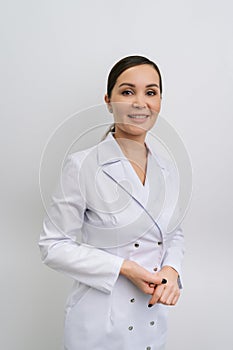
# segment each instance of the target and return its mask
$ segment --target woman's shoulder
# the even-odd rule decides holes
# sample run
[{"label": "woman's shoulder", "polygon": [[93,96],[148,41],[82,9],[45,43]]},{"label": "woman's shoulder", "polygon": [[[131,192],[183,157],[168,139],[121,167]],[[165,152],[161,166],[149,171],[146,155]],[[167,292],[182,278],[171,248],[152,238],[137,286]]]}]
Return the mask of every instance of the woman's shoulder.
[{"label": "woman's shoulder", "polygon": [[93,152],[95,152],[95,151],[97,147],[97,145],[95,145],[93,146],[79,150],[74,151],[68,154],[67,158],[72,159],[74,161],[79,161],[83,159],[89,154]]},{"label": "woman's shoulder", "polygon": [[86,163],[90,164],[95,165],[99,164],[100,166],[102,164],[102,160],[103,158],[110,159],[115,156],[119,153],[119,147],[116,142],[112,135],[106,135],[108,136],[98,142],[96,142],[96,144],[89,147],[84,148],[80,150],[70,153],[69,154],[67,158],[72,161],[76,163],[81,163],[85,160]]},{"label": "woman's shoulder", "polygon": [[98,164],[98,154],[99,150],[98,150],[100,142],[101,144],[102,142],[101,140],[98,144],[97,142],[94,146],[87,147],[80,150],[74,151],[68,154],[68,156],[66,158],[66,162],[67,162],[71,163],[77,167],[79,167],[85,165],[86,165],[85,168],[86,168],[87,164],[89,168],[94,166],[95,168]]}]

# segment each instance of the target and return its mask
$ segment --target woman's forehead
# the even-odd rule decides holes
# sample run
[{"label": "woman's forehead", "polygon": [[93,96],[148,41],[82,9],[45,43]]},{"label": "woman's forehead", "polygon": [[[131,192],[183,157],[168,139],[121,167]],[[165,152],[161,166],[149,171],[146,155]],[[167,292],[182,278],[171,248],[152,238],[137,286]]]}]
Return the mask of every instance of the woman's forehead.
[{"label": "woman's forehead", "polygon": [[135,85],[139,84],[143,84],[147,85],[155,83],[159,86],[159,76],[157,72],[153,66],[146,64],[142,65],[140,65],[128,68],[123,72],[121,73],[117,79],[116,83],[119,87],[122,83],[130,83]]}]

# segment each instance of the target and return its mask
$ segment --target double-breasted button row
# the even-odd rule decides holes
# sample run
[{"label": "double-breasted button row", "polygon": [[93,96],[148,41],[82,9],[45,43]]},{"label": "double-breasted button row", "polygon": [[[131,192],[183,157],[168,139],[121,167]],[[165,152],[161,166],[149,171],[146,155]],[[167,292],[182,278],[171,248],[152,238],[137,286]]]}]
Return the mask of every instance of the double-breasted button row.
[{"label": "double-breasted button row", "polygon": [[[128,327],[129,332],[130,331],[132,331],[134,327],[131,325]],[[150,321],[149,325],[150,323],[150,326],[154,326],[155,324],[155,322],[154,321]]]},{"label": "double-breasted button row", "polygon": [[[137,248],[139,248],[140,245],[137,241],[135,244],[134,242],[134,247]],[[163,243],[164,242],[160,241],[156,243],[159,245],[162,245]]]}]

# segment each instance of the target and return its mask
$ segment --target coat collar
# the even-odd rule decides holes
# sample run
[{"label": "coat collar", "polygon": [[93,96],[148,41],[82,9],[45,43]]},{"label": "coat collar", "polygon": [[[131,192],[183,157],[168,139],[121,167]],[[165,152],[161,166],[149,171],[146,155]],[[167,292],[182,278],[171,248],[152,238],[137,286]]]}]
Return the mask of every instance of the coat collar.
[{"label": "coat collar", "polygon": [[99,165],[105,165],[114,163],[118,162],[122,160],[127,160],[119,145],[113,136],[110,132],[105,139],[97,145],[98,155],[98,161]]},{"label": "coat collar", "polygon": [[[105,139],[101,142],[98,145],[98,161],[99,165],[104,165],[116,163],[122,161],[127,161],[128,159],[127,158],[122,151],[119,145],[113,136],[110,132]],[[161,169],[165,169],[167,167],[166,166],[164,162],[156,153],[152,144],[151,140],[147,137],[145,142],[148,150],[153,156],[156,160]]]},{"label": "coat collar", "polygon": [[[165,177],[164,166],[155,154],[153,149],[150,144],[150,142],[146,142],[148,149],[150,158],[155,158],[155,161],[150,162],[150,166],[147,167],[147,176],[146,181],[144,187],[140,182],[129,161],[122,151],[119,145],[111,133],[107,135],[106,139],[98,144],[97,153],[98,161],[99,165],[102,169],[102,171],[106,174],[122,188],[131,196],[135,199],[142,204],[148,202],[148,196],[153,196],[153,190],[156,183],[158,186],[158,173]],[[152,186],[149,185],[149,182],[155,184]]]}]

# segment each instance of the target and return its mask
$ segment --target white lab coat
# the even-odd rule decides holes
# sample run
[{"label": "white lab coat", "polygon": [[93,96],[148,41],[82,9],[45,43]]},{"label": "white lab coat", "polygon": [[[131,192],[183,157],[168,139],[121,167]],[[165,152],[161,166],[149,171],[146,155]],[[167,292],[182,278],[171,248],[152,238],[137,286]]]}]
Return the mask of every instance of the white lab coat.
[{"label": "white lab coat", "polygon": [[131,259],[152,272],[166,265],[173,266],[181,275],[181,263],[183,255],[183,237],[182,230],[178,228],[168,234],[167,227],[177,199],[179,187],[177,174],[168,162],[158,158],[153,149],[153,144],[146,143],[149,150],[146,181],[143,186],[127,158],[123,154],[116,141],[110,133],[106,139],[92,148],[69,155],[63,169],[61,182],[53,195],[51,207],[45,218],[39,243],[43,262],[52,268],[68,275],[74,279],[74,285],[67,302],[65,322],[64,345],[65,350],[164,350],[167,327],[167,307],[161,304],[148,308],[149,295],[143,293],[119,272],[124,259]]}]

